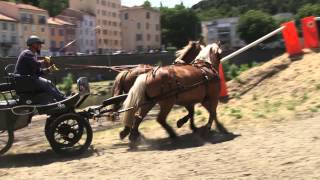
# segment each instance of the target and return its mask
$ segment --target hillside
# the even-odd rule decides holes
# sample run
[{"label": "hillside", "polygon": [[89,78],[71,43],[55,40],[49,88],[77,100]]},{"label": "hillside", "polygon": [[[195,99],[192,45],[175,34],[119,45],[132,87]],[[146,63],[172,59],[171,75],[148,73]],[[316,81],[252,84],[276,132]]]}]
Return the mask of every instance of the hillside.
[{"label": "hillside", "polygon": [[[320,138],[319,134],[320,130],[320,54],[307,50],[304,56],[294,59],[289,59],[286,54],[280,56],[258,67],[253,68],[243,73],[235,80],[228,82],[231,99],[226,103],[218,106],[218,118],[232,134],[224,135],[214,132],[207,137],[202,137],[201,132],[193,134],[187,125],[178,130],[175,125],[176,121],[187,113],[184,109],[176,107],[167,118],[179,135],[178,139],[172,140],[168,139],[164,131],[154,119],[157,112],[157,107],[148,115],[148,121],[143,122],[140,129],[144,137],[138,149],[134,150],[128,149],[128,140],[120,141],[118,135],[120,129],[115,122],[112,129],[112,123],[102,124],[91,121],[95,130],[92,148],[89,152],[80,157],[70,158],[61,158],[53,153],[42,135],[43,125],[42,117],[36,117],[30,127],[24,129],[16,134],[17,141],[9,153],[0,158],[0,179],[64,179],[68,178],[77,179],[319,179],[320,175]],[[196,126],[202,126],[207,120],[207,114],[201,106],[196,106]]]},{"label": "hillside", "polygon": [[289,0],[285,1],[281,0],[272,0],[268,1],[262,0],[203,0],[193,6],[192,5],[192,9],[196,10],[202,19],[204,19],[209,16],[212,17],[227,17],[238,16],[250,10],[261,10],[270,14],[274,14],[286,12],[290,12],[296,14],[297,10],[308,3],[313,4],[320,3],[320,0],[302,0],[298,1],[294,0]]}]

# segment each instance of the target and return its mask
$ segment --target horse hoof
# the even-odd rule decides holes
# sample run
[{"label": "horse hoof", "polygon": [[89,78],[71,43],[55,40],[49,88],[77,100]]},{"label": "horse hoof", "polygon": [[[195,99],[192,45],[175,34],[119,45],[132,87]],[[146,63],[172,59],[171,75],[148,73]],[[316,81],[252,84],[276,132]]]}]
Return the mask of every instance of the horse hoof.
[{"label": "horse hoof", "polygon": [[126,127],[119,133],[119,135],[121,140],[122,140],[127,136],[128,136],[130,132],[130,128]]},{"label": "horse hoof", "polygon": [[172,139],[178,138],[177,137],[177,135],[175,134],[171,134],[168,136]]},{"label": "horse hoof", "polygon": [[198,129],[199,128],[192,127],[191,129],[193,133],[197,133]]},{"label": "horse hoof", "polygon": [[136,142],[140,136],[140,133],[138,131],[134,131],[130,133],[129,140],[132,142]]},{"label": "horse hoof", "polygon": [[184,125],[184,122],[182,120],[178,120],[180,121],[177,121],[177,127],[180,128]]}]

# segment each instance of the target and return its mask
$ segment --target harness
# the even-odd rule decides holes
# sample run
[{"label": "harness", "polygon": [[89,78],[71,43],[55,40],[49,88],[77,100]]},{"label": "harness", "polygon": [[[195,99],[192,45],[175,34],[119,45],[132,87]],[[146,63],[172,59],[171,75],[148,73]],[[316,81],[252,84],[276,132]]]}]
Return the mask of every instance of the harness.
[{"label": "harness", "polygon": [[[176,84],[176,88],[165,92],[163,87],[166,85],[161,85],[161,94],[157,96],[153,97],[149,97],[146,93],[147,100],[148,99],[155,102],[160,100],[163,99],[175,96],[177,99],[179,95],[180,94],[190,90],[202,85],[206,85],[207,86],[211,81],[220,79],[219,76],[218,71],[214,69],[212,65],[208,63],[201,61],[196,61],[196,62],[192,64],[192,66],[200,69],[202,73],[203,77],[202,80],[199,81],[191,85],[183,85],[179,80],[177,77],[176,73],[174,70],[175,65],[171,65],[168,70],[169,74],[169,76],[173,78],[173,82],[177,83]],[[160,68],[158,67],[151,72],[153,79],[156,75],[156,71]],[[170,88],[171,84],[167,82],[167,84]]]}]

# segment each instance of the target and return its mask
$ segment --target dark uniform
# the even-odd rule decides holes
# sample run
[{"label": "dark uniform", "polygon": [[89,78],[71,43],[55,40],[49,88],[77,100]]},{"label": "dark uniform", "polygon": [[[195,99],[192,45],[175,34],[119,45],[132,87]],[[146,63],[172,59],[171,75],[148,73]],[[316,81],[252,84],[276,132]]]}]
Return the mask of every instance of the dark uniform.
[{"label": "dark uniform", "polygon": [[23,51],[22,51],[18,58],[15,68],[14,74],[27,75],[29,75],[33,77],[36,85],[37,90],[46,92],[51,95],[57,100],[55,101],[60,101],[64,99],[64,95],[51,83],[51,81],[41,77],[40,76],[44,75],[46,70],[41,68],[41,62],[37,61],[37,57],[31,50],[27,49]]}]

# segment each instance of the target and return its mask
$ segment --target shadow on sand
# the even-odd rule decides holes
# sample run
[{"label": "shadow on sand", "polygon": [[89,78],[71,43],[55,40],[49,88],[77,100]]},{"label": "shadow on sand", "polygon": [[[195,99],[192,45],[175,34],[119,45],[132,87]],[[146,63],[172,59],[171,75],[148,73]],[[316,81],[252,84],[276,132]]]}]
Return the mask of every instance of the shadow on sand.
[{"label": "shadow on sand", "polygon": [[4,155],[0,157],[0,168],[24,167],[28,167],[39,166],[50,164],[56,162],[63,162],[68,161],[85,158],[89,157],[96,152],[95,151],[91,146],[88,151],[81,155],[68,157],[60,155],[58,155],[51,150],[49,150],[41,152],[32,153],[12,154]]},{"label": "shadow on sand", "polygon": [[215,131],[205,132],[204,129],[197,129],[199,130],[195,133],[185,134],[173,139],[169,138],[155,139],[148,139],[142,135],[138,143],[134,144],[124,143],[115,144],[114,143],[113,148],[120,147],[125,147],[125,146],[129,147],[128,151],[167,151],[179,149],[183,149],[197,147],[202,146],[208,143],[215,144],[216,144],[232,140],[241,135],[237,135],[232,133],[223,134],[225,133],[219,133]]}]

